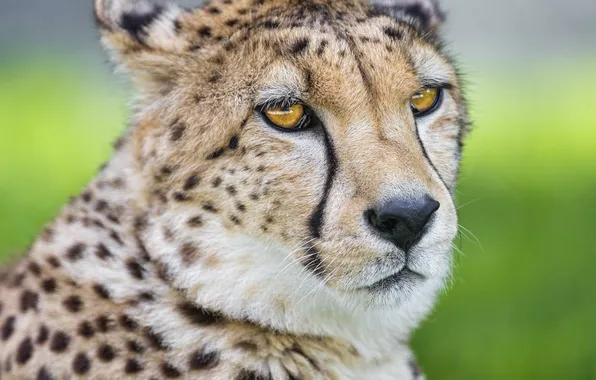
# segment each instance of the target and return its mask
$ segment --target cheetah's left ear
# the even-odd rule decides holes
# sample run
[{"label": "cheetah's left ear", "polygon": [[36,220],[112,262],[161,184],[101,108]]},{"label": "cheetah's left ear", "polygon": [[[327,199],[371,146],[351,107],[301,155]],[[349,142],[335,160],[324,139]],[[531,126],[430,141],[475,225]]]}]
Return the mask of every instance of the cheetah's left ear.
[{"label": "cheetah's left ear", "polygon": [[419,28],[425,31],[432,31],[437,29],[445,21],[445,14],[440,8],[438,0],[370,0],[370,2],[380,13],[384,13],[397,19],[412,23]]},{"label": "cheetah's left ear", "polygon": [[178,33],[179,18],[183,12],[177,5],[166,0],[95,0],[95,16],[102,35],[102,42],[109,50],[114,61],[120,64],[129,71],[132,79],[144,85],[151,84],[160,86],[160,82],[171,78],[173,67],[179,53],[183,51],[187,43]]}]

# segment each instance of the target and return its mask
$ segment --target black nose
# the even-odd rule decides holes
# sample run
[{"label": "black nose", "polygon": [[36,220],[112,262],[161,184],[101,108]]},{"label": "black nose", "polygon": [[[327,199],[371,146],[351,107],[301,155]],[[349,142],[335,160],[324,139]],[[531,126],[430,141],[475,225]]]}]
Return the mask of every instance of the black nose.
[{"label": "black nose", "polygon": [[371,226],[381,234],[386,239],[392,241],[395,245],[404,250],[407,250],[417,243],[422,237],[425,227],[428,223],[431,217],[440,208],[440,203],[428,196],[416,199],[406,198],[395,198],[390,200],[376,209],[372,209],[366,212],[365,216],[368,220]]}]

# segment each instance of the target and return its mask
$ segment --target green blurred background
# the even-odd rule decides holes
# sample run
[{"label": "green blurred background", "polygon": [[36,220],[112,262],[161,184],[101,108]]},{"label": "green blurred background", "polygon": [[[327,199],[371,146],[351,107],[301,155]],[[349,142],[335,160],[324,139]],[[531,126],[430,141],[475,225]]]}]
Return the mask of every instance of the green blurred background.
[{"label": "green blurred background", "polygon": [[[446,30],[468,80],[468,92],[475,129],[468,140],[457,198],[461,215],[461,230],[453,280],[431,317],[415,335],[414,346],[429,379],[596,379],[596,200],[596,3],[592,0],[529,0],[522,2],[514,0],[444,0],[451,17]],[[110,155],[112,141],[121,133],[127,117],[126,103],[130,90],[110,74],[95,40],[89,0],[76,3],[64,0],[15,2],[0,0],[0,261],[17,256],[56,213],[70,195],[76,194]]]}]

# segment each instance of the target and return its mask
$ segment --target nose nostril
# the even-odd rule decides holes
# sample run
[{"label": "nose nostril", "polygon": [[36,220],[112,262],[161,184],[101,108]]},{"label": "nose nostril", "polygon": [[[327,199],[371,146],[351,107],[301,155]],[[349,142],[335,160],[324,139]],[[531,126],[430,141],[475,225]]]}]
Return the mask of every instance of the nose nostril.
[{"label": "nose nostril", "polygon": [[429,197],[425,197],[418,199],[393,199],[374,210],[367,211],[367,218],[370,225],[386,239],[391,241],[397,246],[402,249],[407,250],[417,243],[423,235],[425,228],[433,214],[440,208],[440,203]]}]

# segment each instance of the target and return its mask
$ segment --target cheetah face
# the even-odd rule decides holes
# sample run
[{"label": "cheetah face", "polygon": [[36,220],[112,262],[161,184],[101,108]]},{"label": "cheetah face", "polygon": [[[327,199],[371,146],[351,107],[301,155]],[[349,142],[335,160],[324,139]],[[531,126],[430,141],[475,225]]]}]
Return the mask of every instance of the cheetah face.
[{"label": "cheetah face", "polygon": [[[154,225],[153,235],[159,258],[180,276],[180,284],[195,284],[210,278],[194,288],[222,287],[235,294],[249,284],[297,290],[302,298],[314,290],[336,300],[367,307],[395,307],[416,298],[429,303],[449,272],[451,244],[458,227],[453,197],[467,117],[458,77],[449,59],[440,50],[434,30],[440,17],[434,2],[383,1],[379,3],[356,0],[336,1],[223,1],[184,11],[171,4],[142,1],[120,2],[98,1],[98,17],[104,40],[119,61],[130,73],[141,94],[130,139],[145,181],[144,189]],[[298,291],[304,280],[310,285]]]}]

